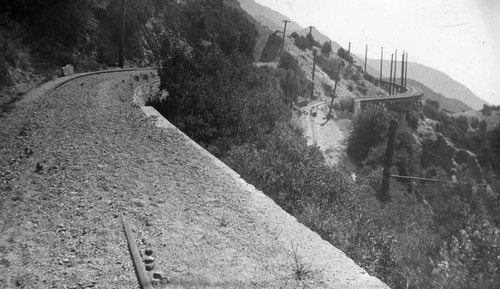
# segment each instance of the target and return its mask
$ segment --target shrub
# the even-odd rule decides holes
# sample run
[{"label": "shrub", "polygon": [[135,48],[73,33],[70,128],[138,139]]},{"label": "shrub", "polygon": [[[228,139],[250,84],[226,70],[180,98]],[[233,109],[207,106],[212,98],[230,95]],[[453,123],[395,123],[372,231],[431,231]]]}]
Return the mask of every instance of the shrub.
[{"label": "shrub", "polygon": [[352,159],[359,163],[367,157],[371,148],[381,143],[386,139],[389,123],[389,115],[382,109],[377,107],[369,106],[365,112],[366,113],[359,114],[353,121],[353,126],[349,137],[348,138],[347,152]]},{"label": "shrub", "polygon": [[232,145],[245,142],[262,134],[273,130],[277,122],[287,118],[290,112],[281,98],[272,81],[248,61],[236,55],[230,59],[216,51],[204,52],[200,49],[195,49],[190,56],[182,50],[175,50],[169,58],[164,61],[163,66],[159,71],[161,81],[160,88],[169,91],[165,99],[156,99],[149,102],[178,127],[195,140],[206,145],[210,144],[214,146],[221,152],[228,150]]},{"label": "shrub", "polygon": [[352,113],[354,109],[354,99],[350,98],[344,98],[346,99],[341,99],[339,102],[341,110],[343,111],[347,111]]},{"label": "shrub", "polygon": [[321,50],[322,54],[327,55],[325,56],[331,55],[329,54],[333,51],[332,50],[331,42],[326,42],[321,46]]},{"label": "shrub", "polygon": [[294,44],[300,49],[304,51],[308,48],[312,47],[310,46],[308,41],[304,36],[300,35],[299,37],[295,38]]},{"label": "shrub", "polygon": [[361,85],[357,85],[356,88],[359,91],[364,95],[366,95],[368,91],[368,87],[367,89],[366,87]]},{"label": "shrub", "polygon": [[345,50],[341,47],[340,47],[337,52],[337,55],[342,58],[348,62],[352,64],[353,63],[353,59],[349,52]]}]

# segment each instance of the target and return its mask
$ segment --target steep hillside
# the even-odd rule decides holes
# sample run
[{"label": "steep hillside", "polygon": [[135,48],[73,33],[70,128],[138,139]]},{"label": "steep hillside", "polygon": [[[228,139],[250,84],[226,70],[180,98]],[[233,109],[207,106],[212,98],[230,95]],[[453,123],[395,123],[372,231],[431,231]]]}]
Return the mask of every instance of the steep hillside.
[{"label": "steep hillside", "polygon": [[[277,30],[282,31],[284,26],[282,20],[287,20],[292,21],[287,24],[287,35],[288,35],[294,32],[304,36],[308,34],[310,30],[308,27],[304,28],[286,16],[272,9],[257,3],[253,0],[237,0],[240,1],[241,8],[245,10],[249,14],[264,26],[268,27],[271,30],[275,31]],[[322,44],[326,42],[331,42],[332,50],[335,52],[343,46],[332,40],[327,36],[323,34],[314,27],[312,30],[312,35],[316,41]],[[358,57],[353,54],[354,63],[360,65],[363,61]]]},{"label": "steep hillside", "polygon": [[272,9],[265,6],[261,5],[253,0],[238,0],[240,3],[242,9],[243,9],[263,25],[274,31],[277,30],[283,30],[284,25],[282,21],[287,20],[291,21],[287,25],[287,30],[292,31],[296,31],[304,29],[300,25],[292,20],[288,17]]},{"label": "steep hillside", "polygon": [[[467,87],[440,71],[427,66],[411,62],[408,65],[408,78],[414,79],[422,83],[434,91],[447,97],[457,99],[474,109],[478,110],[482,108],[483,104],[488,104],[487,102],[480,98],[471,91]],[[375,75],[379,75],[380,59],[369,59],[368,62],[370,69],[366,68],[369,72]],[[387,76],[389,75],[390,60],[384,60],[383,67],[383,74]]]}]

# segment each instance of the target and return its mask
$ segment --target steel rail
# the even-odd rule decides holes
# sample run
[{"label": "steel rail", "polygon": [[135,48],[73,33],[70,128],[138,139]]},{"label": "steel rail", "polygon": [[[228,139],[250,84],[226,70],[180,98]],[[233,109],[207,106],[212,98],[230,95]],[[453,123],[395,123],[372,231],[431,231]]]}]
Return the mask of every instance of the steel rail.
[{"label": "steel rail", "polygon": [[122,223],[125,234],[127,241],[129,250],[133,263],[135,271],[141,289],[153,289],[152,284],[147,276],[146,271],[142,263],[142,259],[141,258],[134,238],[131,231],[130,227],[128,223],[122,215],[121,217]]}]

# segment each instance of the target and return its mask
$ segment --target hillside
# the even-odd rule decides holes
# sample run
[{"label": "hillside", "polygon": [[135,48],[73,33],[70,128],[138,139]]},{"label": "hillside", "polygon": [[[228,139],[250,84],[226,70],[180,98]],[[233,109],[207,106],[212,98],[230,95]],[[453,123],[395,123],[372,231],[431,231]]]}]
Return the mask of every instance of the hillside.
[{"label": "hillside", "polygon": [[440,108],[450,112],[458,112],[473,111],[471,107],[468,106],[459,100],[457,99],[449,98],[439,93],[437,93],[422,83],[412,79],[408,79],[408,85],[418,88],[424,92],[424,100],[427,99],[438,101],[440,105]]},{"label": "hillside", "polygon": [[[487,102],[480,98],[471,91],[467,87],[440,71],[418,63],[408,62],[408,78],[415,79],[437,93],[441,94],[448,98],[457,99],[473,109],[478,110],[482,108],[484,104],[488,104]],[[380,59],[369,59],[368,64],[371,68],[367,68],[368,72],[374,75],[379,75]],[[388,77],[390,65],[390,60],[384,60],[383,67],[383,74]],[[398,59],[398,67],[400,67],[400,63]],[[398,77],[400,72],[398,70]]]},{"label": "hillside", "polygon": [[248,13],[263,25],[266,26],[273,31],[278,30],[283,30],[284,25],[283,20],[287,20],[291,21],[287,24],[287,30],[292,31],[298,31],[303,29],[300,25],[292,20],[288,17],[272,9],[262,5],[258,3],[253,0],[238,0],[242,9]]},{"label": "hillside", "polygon": [[[287,24],[287,36],[296,31],[300,35],[307,35],[311,29],[302,27],[288,17],[272,9],[255,2],[254,0],[237,0],[240,1],[241,8],[257,20],[263,25],[268,27],[272,31],[278,30],[283,32],[284,23],[281,21],[286,20],[292,21]],[[333,51],[336,52],[342,46],[317,30],[316,28],[312,28],[312,35],[314,39],[322,44],[326,42],[331,42]],[[353,54],[352,55],[356,64],[361,65],[362,61],[360,58]],[[347,42],[344,47],[347,51]]]}]

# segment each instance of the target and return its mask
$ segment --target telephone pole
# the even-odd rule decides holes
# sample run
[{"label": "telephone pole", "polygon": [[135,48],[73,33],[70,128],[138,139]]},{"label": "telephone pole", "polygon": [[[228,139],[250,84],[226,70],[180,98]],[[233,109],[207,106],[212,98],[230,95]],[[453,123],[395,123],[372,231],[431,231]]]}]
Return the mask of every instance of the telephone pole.
[{"label": "telephone pole", "polygon": [[348,49],[348,56],[350,56],[351,42],[349,42]]},{"label": "telephone pole", "polygon": [[405,53],[403,50],[402,59],[401,76],[401,87],[404,87],[404,79],[405,65],[406,67],[405,62]]},{"label": "telephone pole", "polygon": [[121,32],[119,48],[119,61],[118,65],[123,69],[124,67],[124,51],[125,33],[125,29],[126,9],[126,0],[122,0],[121,3]]},{"label": "telephone pole", "polygon": [[405,74],[405,82],[404,84],[406,89],[407,83],[407,79],[408,63],[408,53],[406,53],[406,59]]},{"label": "telephone pole", "polygon": [[332,98],[330,105],[329,111],[327,116],[327,120],[321,125],[325,125],[329,120],[330,119],[333,106],[333,104],[337,87],[338,83],[340,80],[340,71],[342,62],[339,62],[338,68],[337,71],[338,71],[337,76],[335,80],[335,83],[333,91],[331,96]]},{"label": "telephone pole", "polygon": [[314,99],[314,84],[315,72],[316,58],[317,50],[315,49],[313,49],[313,63],[312,78],[311,95],[311,99]]},{"label": "telephone pole", "polygon": [[364,67],[364,71],[366,74],[367,63],[367,59],[368,45],[366,45],[365,50],[365,60]]},{"label": "telephone pole", "polygon": [[393,68],[393,60],[394,56],[395,55],[391,54],[391,63],[390,72],[389,91],[389,95],[392,95],[392,84],[393,86],[392,82]]},{"label": "telephone pole", "polygon": [[285,39],[286,33],[287,23],[291,21],[287,20],[282,20],[283,23],[284,21],[284,29],[283,36],[282,45],[281,52],[283,51],[285,44]]},{"label": "telephone pole", "polygon": [[392,119],[390,124],[387,147],[386,150],[382,183],[379,198],[384,203],[389,201],[390,199],[389,191],[390,187],[391,170],[395,143],[397,127],[398,124],[396,120]]},{"label": "telephone pole", "polygon": [[395,50],[394,59],[394,68],[393,85],[393,94],[397,94],[396,82],[397,70],[397,49]]},{"label": "telephone pole", "polygon": [[381,55],[380,70],[380,86],[382,86],[382,77],[383,61],[383,45],[381,48]]},{"label": "telephone pole", "polygon": [[309,34],[311,34],[312,37],[312,29],[315,27],[313,26],[309,26],[310,31]]}]

